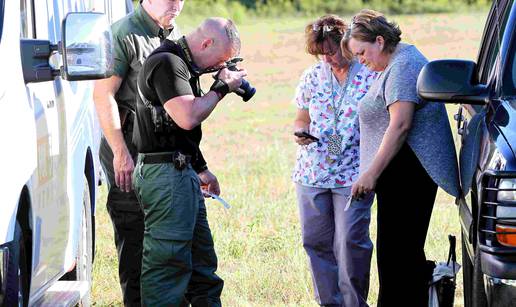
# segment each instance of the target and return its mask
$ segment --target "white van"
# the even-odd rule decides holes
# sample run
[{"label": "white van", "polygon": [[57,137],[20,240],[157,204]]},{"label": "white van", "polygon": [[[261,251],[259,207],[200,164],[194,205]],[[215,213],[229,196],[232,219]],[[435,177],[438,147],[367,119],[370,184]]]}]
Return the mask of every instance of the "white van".
[{"label": "white van", "polygon": [[108,77],[111,73],[112,57],[110,23],[124,16],[132,10],[132,3],[128,0],[0,0],[0,174],[0,306],[68,306],[77,304],[88,305],[91,285],[91,269],[94,253],[94,216],[100,169],[98,159],[99,130],[92,100],[93,81],[83,81]]}]

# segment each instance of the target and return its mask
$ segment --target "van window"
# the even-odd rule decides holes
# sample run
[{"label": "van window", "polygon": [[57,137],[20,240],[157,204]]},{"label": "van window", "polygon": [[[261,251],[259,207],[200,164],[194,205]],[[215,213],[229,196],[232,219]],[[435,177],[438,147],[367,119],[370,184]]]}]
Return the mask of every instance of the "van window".
[{"label": "van window", "polygon": [[20,0],[20,37],[23,38],[27,38],[28,36],[28,16],[27,5],[26,0]]},{"label": "van window", "polygon": [[3,24],[4,10],[4,6],[5,0],[0,0],[0,40],[1,42],[2,34]]},{"label": "van window", "polygon": [[32,4],[32,0],[20,0],[20,38],[34,38],[33,36],[32,19],[33,15]]}]

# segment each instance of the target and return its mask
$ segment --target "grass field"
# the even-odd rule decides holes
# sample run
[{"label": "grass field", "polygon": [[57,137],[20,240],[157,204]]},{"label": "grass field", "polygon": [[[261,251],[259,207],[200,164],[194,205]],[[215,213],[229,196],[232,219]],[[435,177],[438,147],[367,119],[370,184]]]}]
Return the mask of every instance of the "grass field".
[{"label": "grass field", "polygon": [[[233,206],[229,211],[213,200],[207,200],[208,213],[219,259],[219,275],[226,281],[222,299],[225,306],[317,306],[312,298],[312,289],[306,256],[302,247],[295,194],[290,176],[294,161],[296,146],[291,135],[295,108],[291,101],[295,86],[303,70],[315,60],[303,52],[303,28],[309,19],[293,18],[277,19],[253,19],[239,26],[243,42],[242,52],[249,75],[248,80],[259,90],[252,101],[244,103],[236,96],[230,96],[222,101],[203,127],[204,135],[202,148],[211,170],[219,177],[223,196]],[[460,58],[475,59],[486,15],[486,13],[403,16],[395,17],[404,33],[403,39],[418,46],[429,59],[448,58]],[[116,251],[114,247],[112,226],[105,209],[105,187],[103,187],[97,208],[97,239],[92,300],[96,306],[121,306],[121,293],[118,281]],[[457,210],[451,197],[440,191],[434,211],[427,239],[426,250],[428,259],[444,260],[447,255],[447,234],[453,234],[460,238],[460,229]],[[375,306],[378,286],[374,255],[369,303]],[[460,275],[456,296],[456,306],[462,306],[462,275]],[[190,19],[179,20],[185,33],[195,25]],[[371,227],[373,242],[376,236],[375,205]],[[410,279],[410,268],[402,268],[404,274]]]}]

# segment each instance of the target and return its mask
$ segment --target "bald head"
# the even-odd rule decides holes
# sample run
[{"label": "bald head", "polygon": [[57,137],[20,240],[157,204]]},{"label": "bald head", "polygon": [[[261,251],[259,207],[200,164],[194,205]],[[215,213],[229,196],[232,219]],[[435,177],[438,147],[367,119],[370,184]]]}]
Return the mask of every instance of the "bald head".
[{"label": "bald head", "polygon": [[240,46],[241,46],[239,34],[235,25],[231,20],[218,17],[214,17],[204,20],[193,32],[186,36],[187,42],[193,54],[194,60],[199,67],[203,69],[219,65],[233,57],[237,56],[240,52]]},{"label": "bald head", "polygon": [[233,53],[237,56],[240,52],[240,37],[235,25],[232,20],[218,17],[214,17],[206,19],[199,27],[198,30],[203,34],[208,37],[218,38],[223,45],[231,48]]}]

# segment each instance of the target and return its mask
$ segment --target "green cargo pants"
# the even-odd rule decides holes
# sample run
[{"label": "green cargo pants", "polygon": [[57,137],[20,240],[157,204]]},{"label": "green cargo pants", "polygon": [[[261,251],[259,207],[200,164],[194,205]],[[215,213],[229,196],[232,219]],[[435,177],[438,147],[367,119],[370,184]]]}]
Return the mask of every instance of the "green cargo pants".
[{"label": "green cargo pants", "polygon": [[201,193],[199,180],[197,175],[190,165],[181,170],[176,169],[172,163],[142,164],[143,157],[150,154],[140,154],[133,175],[133,180],[136,194],[143,209],[145,229],[144,233],[141,284],[142,305],[147,306],[181,306],[184,302],[184,298],[193,306],[221,306],[220,296],[223,288],[223,280],[216,275],[217,261],[212,235],[208,224],[204,199]]}]

